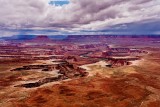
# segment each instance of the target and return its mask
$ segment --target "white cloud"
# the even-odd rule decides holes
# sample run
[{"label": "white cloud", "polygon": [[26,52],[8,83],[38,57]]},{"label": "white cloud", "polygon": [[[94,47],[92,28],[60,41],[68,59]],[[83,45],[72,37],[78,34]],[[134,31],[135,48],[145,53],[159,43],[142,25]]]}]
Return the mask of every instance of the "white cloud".
[{"label": "white cloud", "polygon": [[45,29],[50,28],[60,30],[84,30],[89,29],[93,30],[98,29],[102,29],[113,25],[133,22],[146,20],[147,19],[158,19],[160,16],[160,2],[157,0],[102,0],[101,1],[95,0],[70,0],[70,2],[68,5],[60,6],[52,6],[48,4],[49,0],[0,0],[0,25],[1,27],[17,29],[28,28],[37,28]]},{"label": "white cloud", "polygon": [[8,31],[4,30],[0,30],[0,37],[9,37],[13,35],[18,35],[20,33],[18,32]]}]

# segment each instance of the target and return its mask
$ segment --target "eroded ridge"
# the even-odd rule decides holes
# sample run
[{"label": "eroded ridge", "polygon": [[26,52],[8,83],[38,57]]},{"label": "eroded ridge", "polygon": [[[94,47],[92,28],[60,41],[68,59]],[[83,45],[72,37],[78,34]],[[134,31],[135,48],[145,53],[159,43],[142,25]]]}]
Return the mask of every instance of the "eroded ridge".
[{"label": "eroded ridge", "polygon": [[58,76],[54,77],[53,77],[42,79],[37,82],[24,84],[15,86],[16,87],[22,87],[29,88],[38,87],[44,84],[52,82],[60,81],[73,78],[82,77],[89,75],[87,74],[89,73],[84,71],[86,70],[75,65],[71,64],[67,62],[62,62],[64,63],[53,65],[55,64],[51,65],[34,65],[24,66],[20,68],[17,68],[10,71],[17,71],[30,70],[39,69],[40,71],[40,68],[42,72],[44,72],[54,70],[58,70]]}]

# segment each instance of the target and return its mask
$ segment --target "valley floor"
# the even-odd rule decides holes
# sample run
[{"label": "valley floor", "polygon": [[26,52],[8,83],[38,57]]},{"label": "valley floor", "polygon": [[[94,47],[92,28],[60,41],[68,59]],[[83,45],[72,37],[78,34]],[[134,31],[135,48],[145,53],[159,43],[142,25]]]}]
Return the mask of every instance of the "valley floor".
[{"label": "valley floor", "polygon": [[114,68],[110,68],[103,66],[103,61],[96,64],[87,65],[88,69],[87,72],[89,72],[89,76],[85,77],[80,77],[67,80],[59,82],[54,82],[48,83],[39,87],[34,88],[14,87],[17,84],[22,84],[26,82],[33,82],[38,80],[42,78],[51,77],[50,73],[40,72],[25,71],[19,72],[20,71],[14,72],[9,70],[15,68],[25,65],[34,63],[36,62],[15,62],[4,64],[6,63],[1,63],[0,68],[0,107],[159,107],[160,103],[160,54],[159,56],[160,50],[155,48],[156,49],[148,49],[151,53],[143,57],[143,60],[136,64]]}]

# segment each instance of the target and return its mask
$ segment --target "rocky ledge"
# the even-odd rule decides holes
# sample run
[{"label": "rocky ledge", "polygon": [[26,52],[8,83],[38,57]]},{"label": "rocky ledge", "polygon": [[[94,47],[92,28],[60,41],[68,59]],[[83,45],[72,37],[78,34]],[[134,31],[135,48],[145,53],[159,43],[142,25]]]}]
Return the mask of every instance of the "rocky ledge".
[{"label": "rocky ledge", "polygon": [[59,70],[58,73],[59,75],[56,77],[52,77],[43,79],[33,83],[28,83],[15,86],[16,87],[20,87],[31,88],[38,87],[44,84],[52,82],[60,81],[64,80],[69,79],[80,77],[84,77],[88,75],[88,72],[84,71],[86,70],[78,67],[78,66],[71,64],[67,62],[64,63],[55,65],[34,65],[30,66],[32,65],[21,67],[23,68],[18,68],[11,70],[14,71],[28,70],[35,69],[42,69],[42,71],[46,71],[51,70],[54,68],[54,69]]}]

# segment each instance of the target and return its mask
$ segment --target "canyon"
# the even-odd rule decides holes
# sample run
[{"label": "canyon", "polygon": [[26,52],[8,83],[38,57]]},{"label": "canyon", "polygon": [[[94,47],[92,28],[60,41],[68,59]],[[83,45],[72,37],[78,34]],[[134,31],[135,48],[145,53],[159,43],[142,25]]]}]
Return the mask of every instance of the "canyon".
[{"label": "canyon", "polygon": [[63,39],[52,39],[51,36],[40,35],[30,38],[11,40],[4,40],[0,44],[0,106],[7,107],[54,107],[130,107],[158,107],[160,104],[160,75],[159,71],[160,67],[160,58],[159,54],[160,50],[160,45],[158,41],[160,40],[159,36],[142,36],[104,35],[71,35],[63,37]]}]

